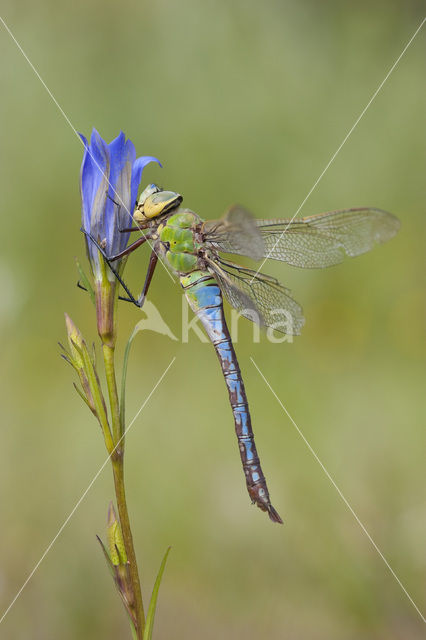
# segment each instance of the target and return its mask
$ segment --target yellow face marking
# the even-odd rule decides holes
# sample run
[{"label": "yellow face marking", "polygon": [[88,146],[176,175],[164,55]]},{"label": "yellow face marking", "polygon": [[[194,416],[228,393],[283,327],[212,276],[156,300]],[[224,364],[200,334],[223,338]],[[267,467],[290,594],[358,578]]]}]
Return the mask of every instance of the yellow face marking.
[{"label": "yellow face marking", "polygon": [[135,210],[133,216],[134,221],[137,223],[141,223],[146,222],[147,218],[144,214],[140,205],[138,205]]}]

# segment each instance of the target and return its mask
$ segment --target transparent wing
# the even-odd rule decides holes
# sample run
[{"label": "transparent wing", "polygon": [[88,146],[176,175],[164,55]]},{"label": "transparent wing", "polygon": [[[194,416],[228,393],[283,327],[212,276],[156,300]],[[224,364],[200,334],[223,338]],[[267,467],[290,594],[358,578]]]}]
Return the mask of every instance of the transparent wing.
[{"label": "transparent wing", "polygon": [[265,245],[265,256],[286,262],[291,265],[310,268],[330,266],[341,262],[346,255],[351,257],[359,255],[372,249],[375,244],[383,243],[391,239],[398,231],[400,224],[398,219],[390,213],[377,209],[352,209],[325,213],[292,221],[286,220],[258,220],[257,224],[262,234]]},{"label": "transparent wing", "polygon": [[235,205],[228,210],[222,219],[214,221],[208,221],[204,223],[202,228],[203,238],[206,245],[217,250],[229,253],[233,253],[249,256],[255,260],[260,260],[265,253],[265,247],[261,232],[258,227],[256,219],[249,212],[238,205]]},{"label": "transparent wing", "polygon": [[233,277],[224,269],[215,263],[211,261],[210,268],[219,283],[221,289],[230,305],[238,311],[242,315],[263,327],[267,325],[260,310],[252,298],[250,297],[236,285]]},{"label": "transparent wing", "polygon": [[[398,231],[400,224],[398,219],[390,213],[377,209],[361,208],[329,212],[294,220],[278,219],[255,221],[263,239],[264,247],[263,257],[279,260],[298,267],[311,268],[327,267],[342,262],[345,256],[353,257],[371,250],[375,244],[383,243],[391,239]],[[217,247],[221,250],[242,255],[251,255],[233,246],[229,249],[229,243],[227,248]]]},{"label": "transparent wing", "polygon": [[290,295],[290,290],[283,286],[274,278],[247,268],[218,259],[218,263],[209,260],[210,267],[218,281],[227,301],[245,317],[263,326],[270,327],[288,335],[299,335],[304,323],[302,308]]}]

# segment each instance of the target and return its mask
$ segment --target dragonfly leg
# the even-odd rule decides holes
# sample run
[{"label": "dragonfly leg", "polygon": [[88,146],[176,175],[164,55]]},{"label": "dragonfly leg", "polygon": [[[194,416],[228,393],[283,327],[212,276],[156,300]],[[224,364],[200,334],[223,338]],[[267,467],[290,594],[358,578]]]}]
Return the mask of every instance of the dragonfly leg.
[{"label": "dragonfly leg", "polygon": [[[119,296],[119,299],[122,300],[126,301],[131,302],[137,306],[139,306],[138,302],[131,293],[127,286],[120,276],[119,275],[113,268],[111,265],[108,265],[121,285],[128,295],[130,297],[124,298],[126,297]],[[78,280],[77,285],[77,287],[82,290],[87,292],[87,288],[85,287]]]},{"label": "dragonfly leg", "polygon": [[112,256],[108,256],[103,248],[93,236],[82,228],[81,231],[95,244],[118,281],[121,285],[128,296],[127,298],[119,296],[119,299],[130,302],[141,308],[143,305],[158,259],[158,255],[155,249],[152,251],[144,286],[137,300],[133,295],[117,271],[112,265],[111,263],[128,255],[150,238],[147,236],[143,236],[134,242],[122,251]]},{"label": "dragonfly leg", "polygon": [[[119,258],[116,256],[108,257],[104,249],[92,235],[81,227],[81,231],[93,242],[100,252],[103,257],[105,261],[116,278],[121,285],[128,296],[129,297],[124,299],[130,301],[138,307],[137,301],[123,280],[120,275],[111,263],[111,258],[113,261]],[[145,236],[137,241],[141,240],[145,241],[147,239]],[[121,252],[121,254],[116,254],[120,257],[124,252]],[[78,283],[79,288],[84,288]],[[138,244],[142,244],[141,242]]]},{"label": "dragonfly leg", "polygon": [[136,302],[133,297],[126,298],[120,297],[120,299],[125,301],[132,302],[141,309],[143,305],[148,292],[151,281],[158,261],[158,256],[157,252],[153,249],[150,259],[146,276],[143,288]]},{"label": "dragonfly leg", "polygon": [[106,197],[110,200],[118,207],[119,207],[122,205],[119,203],[115,200],[109,195],[108,190],[106,193]]},{"label": "dragonfly leg", "polygon": [[138,304],[141,308],[147,295],[152,278],[158,261],[158,254],[154,249],[151,254],[151,255],[145,280],[143,288],[141,293],[138,299]]},{"label": "dragonfly leg", "polygon": [[109,261],[115,261],[120,259],[130,254],[137,248],[143,244],[150,239],[149,235],[143,235],[128,246],[122,251],[114,255],[115,256],[108,257]]},{"label": "dragonfly leg", "polygon": [[77,282],[77,287],[82,290],[87,292],[87,288],[82,285],[79,279]]},{"label": "dragonfly leg", "polygon": [[122,233],[130,233],[138,231],[143,231],[144,229],[144,227],[140,226],[141,227],[137,226],[138,227],[119,228],[118,229],[119,232]]},{"label": "dragonfly leg", "polygon": [[124,249],[124,250],[116,254],[109,256],[106,253],[104,249],[94,237],[91,233],[82,228],[80,230],[93,242],[109,265],[110,267],[110,263],[120,259],[130,254],[137,248],[143,244],[149,239],[149,235],[144,235]]}]

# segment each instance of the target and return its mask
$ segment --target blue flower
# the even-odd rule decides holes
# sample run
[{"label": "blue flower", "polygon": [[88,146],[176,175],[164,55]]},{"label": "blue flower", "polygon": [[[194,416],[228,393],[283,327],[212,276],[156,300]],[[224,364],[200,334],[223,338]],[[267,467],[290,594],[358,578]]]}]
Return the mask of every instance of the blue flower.
[{"label": "blue flower", "polygon": [[[104,141],[97,131],[93,129],[90,142],[80,133],[85,148],[80,175],[80,187],[82,203],[82,228],[89,233],[101,244],[107,255],[113,255],[125,249],[129,238],[129,233],[123,233],[119,230],[132,226],[132,218],[143,168],[152,161],[162,165],[156,157],[144,156],[137,158],[135,148],[131,140],[126,140],[123,132],[109,144]],[[89,257],[94,275],[100,277],[101,269],[99,252],[96,246],[86,237]]]}]

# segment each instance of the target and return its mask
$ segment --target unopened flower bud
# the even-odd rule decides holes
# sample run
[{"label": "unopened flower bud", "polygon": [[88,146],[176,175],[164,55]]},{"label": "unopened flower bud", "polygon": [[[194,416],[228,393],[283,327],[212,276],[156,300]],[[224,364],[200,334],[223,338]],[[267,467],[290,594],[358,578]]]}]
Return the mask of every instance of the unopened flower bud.
[{"label": "unopened flower bud", "polygon": [[109,551],[112,564],[116,566],[120,565],[127,564],[127,556],[125,548],[120,524],[117,518],[112,501],[110,502],[108,512],[108,519],[107,534]]}]

